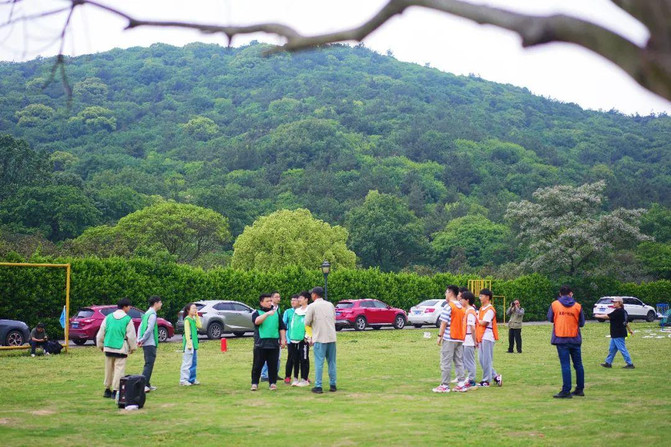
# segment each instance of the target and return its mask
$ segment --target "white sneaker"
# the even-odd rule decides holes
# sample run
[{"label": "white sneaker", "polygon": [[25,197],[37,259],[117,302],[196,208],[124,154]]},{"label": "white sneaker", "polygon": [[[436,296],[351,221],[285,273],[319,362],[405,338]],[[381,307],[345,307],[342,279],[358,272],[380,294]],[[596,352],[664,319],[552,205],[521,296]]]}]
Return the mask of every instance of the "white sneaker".
[{"label": "white sneaker", "polygon": [[151,390],[151,388],[146,386],[144,388],[144,392],[147,393],[149,393]]},{"label": "white sneaker", "polygon": [[443,385],[439,385],[439,386],[433,389],[432,391],[435,393],[449,393],[450,391],[450,390],[449,386]]},{"label": "white sneaker", "polygon": [[45,352],[44,355],[48,356],[51,354],[49,352]]},{"label": "white sneaker", "polygon": [[191,384],[194,385],[200,385],[201,383],[197,380],[196,380]]},{"label": "white sneaker", "polygon": [[31,357],[35,357],[35,354],[31,354]]},{"label": "white sneaker", "polygon": [[501,376],[500,374],[496,376],[495,379],[496,384],[500,387],[503,385],[502,374]]},{"label": "white sneaker", "polygon": [[193,385],[189,382],[186,382],[180,381],[180,386],[190,386]]},{"label": "white sneaker", "polygon": [[150,391],[154,391],[157,390],[157,387],[153,386],[149,386],[150,390]]},{"label": "white sneaker", "polygon": [[298,382],[299,383],[297,379],[293,379],[292,383],[291,381],[291,386],[294,387],[298,386]]},{"label": "white sneaker", "polygon": [[299,380],[296,386],[299,387],[306,387],[310,385],[310,382],[306,380]]},{"label": "white sneaker", "polygon": [[458,378],[456,378],[450,381],[452,382],[449,383],[458,383]]}]

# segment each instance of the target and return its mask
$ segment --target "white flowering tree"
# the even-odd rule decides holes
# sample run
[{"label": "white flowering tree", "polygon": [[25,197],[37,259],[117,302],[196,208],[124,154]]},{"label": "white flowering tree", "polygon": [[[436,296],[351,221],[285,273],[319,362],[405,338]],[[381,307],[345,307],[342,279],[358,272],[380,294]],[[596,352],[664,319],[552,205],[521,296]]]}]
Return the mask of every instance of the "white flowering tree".
[{"label": "white flowering tree", "polygon": [[517,231],[517,237],[521,247],[527,251],[521,266],[524,270],[549,274],[574,276],[613,271],[614,255],[620,250],[631,248],[640,242],[651,239],[640,232],[639,219],[646,210],[642,209],[631,210],[622,208],[609,212],[603,210],[603,194],[605,187],[605,181],[575,187],[563,185],[538,189],[533,195],[533,201],[511,202],[508,206],[506,217]]}]

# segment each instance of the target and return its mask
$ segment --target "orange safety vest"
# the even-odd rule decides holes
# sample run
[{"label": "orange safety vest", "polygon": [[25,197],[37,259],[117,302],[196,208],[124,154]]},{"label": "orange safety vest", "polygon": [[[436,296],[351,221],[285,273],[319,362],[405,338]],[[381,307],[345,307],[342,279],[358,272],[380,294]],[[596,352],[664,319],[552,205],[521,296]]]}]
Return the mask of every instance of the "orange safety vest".
[{"label": "orange safety vest", "polygon": [[450,339],[455,340],[464,340],[465,338],[466,328],[464,324],[464,319],[465,313],[463,307],[458,307],[455,302],[451,301],[448,303],[451,309]]},{"label": "orange safety vest", "polygon": [[581,305],[576,302],[572,307],[565,307],[559,300],[555,300],[551,306],[554,316],[553,320],[555,336],[560,337],[572,338],[579,336],[579,322],[581,310]]},{"label": "orange safety vest", "polygon": [[485,307],[480,307],[478,315],[478,320],[481,321],[483,320],[486,313],[490,307],[494,314],[491,324],[487,326],[483,326],[479,324],[476,325],[476,340],[479,344],[482,341],[485,331],[489,329],[493,331],[494,339],[497,340],[499,339],[496,317],[496,311],[494,307],[490,304]]}]

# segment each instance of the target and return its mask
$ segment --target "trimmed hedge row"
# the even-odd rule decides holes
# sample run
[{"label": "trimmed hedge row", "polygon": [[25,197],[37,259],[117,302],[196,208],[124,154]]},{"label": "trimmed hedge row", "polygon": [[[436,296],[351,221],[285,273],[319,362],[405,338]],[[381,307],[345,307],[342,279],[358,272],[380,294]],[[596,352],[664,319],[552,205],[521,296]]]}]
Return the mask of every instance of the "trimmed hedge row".
[{"label": "trimmed hedge row", "polygon": [[[72,266],[71,289],[71,315],[79,308],[95,304],[114,304],[120,297],[128,296],[137,307],[145,309],[148,296],[159,295],[164,298],[162,316],[174,322],[178,312],[187,302],[204,299],[234,299],[255,307],[259,294],[279,290],[286,306],[290,295],[323,283],[323,276],[320,271],[292,267],[279,272],[239,271],[231,269],[215,269],[207,271],[185,265],[161,264],[145,259],[112,258],[108,259],[78,258],[77,259],[39,260],[32,259],[31,262],[70,262]],[[393,306],[407,309],[424,299],[442,297],[446,286],[451,283],[466,287],[469,279],[478,279],[471,275],[437,274],[433,276],[422,276],[410,273],[384,273],[374,269],[362,270],[340,270],[332,272],[328,278],[328,294],[331,301],[348,298],[377,298]],[[39,321],[44,321],[50,334],[62,332],[58,321],[65,298],[65,269],[53,269],[18,267],[0,267],[0,317],[25,321],[32,327]],[[602,295],[634,295],[653,306],[659,302],[668,302],[671,295],[671,281],[665,280],[641,284],[625,283],[609,278],[564,280],[573,286],[576,297],[590,317],[593,304]],[[514,298],[519,299],[526,310],[526,320],[544,320],[551,301],[556,297],[560,283],[534,273],[511,280],[493,280],[492,288],[495,295],[505,295],[507,302]],[[503,312],[502,303],[497,303],[497,312]]]}]

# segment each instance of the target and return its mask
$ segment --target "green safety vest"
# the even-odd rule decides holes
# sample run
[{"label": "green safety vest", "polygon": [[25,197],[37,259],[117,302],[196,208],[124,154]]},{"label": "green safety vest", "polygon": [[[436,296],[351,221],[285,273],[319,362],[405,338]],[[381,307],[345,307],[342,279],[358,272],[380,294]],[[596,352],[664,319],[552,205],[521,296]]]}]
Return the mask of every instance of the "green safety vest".
[{"label": "green safety vest", "polygon": [[131,317],[127,315],[120,319],[116,319],[112,313],[105,318],[106,326],[104,341],[104,347],[115,349],[121,349],[123,346],[126,339],[126,330],[129,322],[131,321]]},{"label": "green safety vest", "polygon": [[[267,317],[259,327],[259,338],[279,339],[279,318],[277,310],[273,315]],[[260,310],[258,312],[260,317],[267,312]]]},{"label": "green safety vest", "polygon": [[[198,343],[198,331],[196,326],[196,322],[195,318],[189,317],[184,317],[185,327],[185,332],[186,330],[186,321],[189,320],[191,338],[194,351],[197,350],[199,346]],[[183,338],[183,350],[187,349],[186,348],[186,332]]]},{"label": "green safety vest", "polygon": [[304,339],[306,333],[304,321],[305,319],[305,315],[299,315],[294,312],[292,319],[289,337],[290,341],[300,341]]},{"label": "green safety vest", "polygon": [[[143,315],[139,331],[140,337],[143,337],[148,325],[148,321],[149,317],[152,313],[157,316],[155,311],[148,311]],[[156,320],[153,330],[154,340],[155,344],[158,345],[158,325]]]}]

